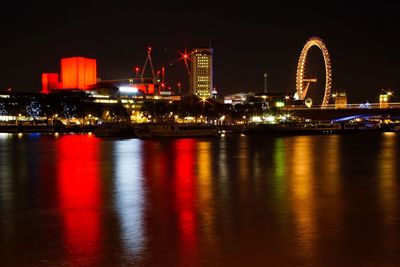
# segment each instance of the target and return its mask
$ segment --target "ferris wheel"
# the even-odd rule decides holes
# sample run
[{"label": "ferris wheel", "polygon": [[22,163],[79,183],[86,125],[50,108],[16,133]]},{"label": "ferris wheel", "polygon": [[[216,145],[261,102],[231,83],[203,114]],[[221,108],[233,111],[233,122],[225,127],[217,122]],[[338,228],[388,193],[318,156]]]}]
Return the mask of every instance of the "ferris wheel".
[{"label": "ferris wheel", "polygon": [[328,105],[331,92],[332,80],[332,75],[331,62],[329,54],[326,46],[322,40],[318,37],[311,37],[302,49],[298,63],[296,77],[296,91],[297,95],[300,100],[304,100],[306,96],[309,86],[311,82],[316,82],[316,79],[310,79],[305,77],[306,65],[307,58],[308,54],[310,48],[314,46],[318,47],[321,51],[324,59],[325,67],[325,91],[321,106],[321,107],[325,107]]}]

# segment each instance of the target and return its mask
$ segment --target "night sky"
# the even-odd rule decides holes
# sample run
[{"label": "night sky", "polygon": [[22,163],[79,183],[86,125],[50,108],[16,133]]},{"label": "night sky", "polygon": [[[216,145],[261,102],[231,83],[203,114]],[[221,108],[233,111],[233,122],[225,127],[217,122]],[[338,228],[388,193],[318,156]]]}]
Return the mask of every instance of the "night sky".
[{"label": "night sky", "polygon": [[[311,36],[320,36],[325,42],[331,55],[333,71],[333,88],[347,91],[350,102],[377,102],[379,89],[389,89],[395,92],[395,101],[400,101],[400,33],[398,26],[398,7],[380,2],[383,6],[329,6],[324,1],[324,6],[303,8],[264,7],[256,2],[246,1],[238,5],[221,6],[207,2],[196,7],[185,2],[167,5],[150,2],[139,4],[135,1],[12,1],[2,1],[0,12],[0,91],[9,88],[21,92],[38,92],[40,88],[40,76],[42,72],[59,72],[59,61],[62,57],[81,56],[97,58],[98,76],[103,79],[131,78],[133,68],[144,63],[147,46],[153,46],[153,62],[157,67],[166,66],[167,81],[173,84],[188,81],[183,62],[177,62],[179,51],[196,47],[209,46],[210,40],[214,51],[214,84],[221,94],[263,90],[263,73],[267,71],[269,91],[294,93],[297,61],[303,46]],[[316,50],[310,60],[310,72],[320,77],[323,66],[322,55]],[[322,91],[323,82],[318,85]]]}]

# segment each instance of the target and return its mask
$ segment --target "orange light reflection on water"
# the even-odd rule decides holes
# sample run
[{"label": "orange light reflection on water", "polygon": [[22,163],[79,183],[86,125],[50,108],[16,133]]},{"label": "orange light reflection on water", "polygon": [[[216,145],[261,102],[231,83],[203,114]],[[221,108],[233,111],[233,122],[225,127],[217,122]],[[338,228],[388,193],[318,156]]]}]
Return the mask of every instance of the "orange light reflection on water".
[{"label": "orange light reflection on water", "polygon": [[399,234],[399,230],[397,226],[400,220],[399,211],[398,178],[396,176],[398,165],[398,161],[397,142],[398,138],[395,133],[391,133],[384,133],[380,156],[379,157],[379,188],[380,204],[382,209],[384,222],[386,226],[385,240],[387,247],[398,251],[399,243],[397,237]]},{"label": "orange light reflection on water", "polygon": [[288,168],[287,164],[289,155],[288,155],[287,151],[290,146],[289,142],[285,139],[280,138],[276,138],[274,145],[274,154],[273,161],[274,169],[273,176],[274,180],[272,185],[274,192],[274,202],[277,207],[278,219],[283,227],[287,227],[287,214],[289,209],[288,206],[287,192],[288,190],[288,180],[287,176]]},{"label": "orange light reflection on water", "polygon": [[324,238],[332,242],[338,242],[338,238],[343,236],[344,227],[343,217],[344,219],[345,205],[345,201],[337,196],[343,194],[340,172],[342,162],[340,150],[340,141],[343,136],[337,135],[333,135],[331,136],[324,136],[323,141],[319,146],[324,147],[323,153],[318,158],[321,169],[318,172],[318,180],[325,196],[324,200],[319,203],[323,211],[324,209],[324,218],[328,224],[324,229],[320,229],[324,234]]},{"label": "orange light reflection on water", "polygon": [[306,257],[312,257],[315,251],[316,227],[315,200],[314,191],[314,157],[313,136],[299,136],[293,139],[293,150],[291,154],[292,156],[289,162],[291,170],[289,186],[290,186],[291,203],[294,214],[294,220],[297,238],[299,243],[299,253]]},{"label": "orange light reflection on water", "polygon": [[208,141],[197,142],[197,167],[198,171],[197,184],[197,204],[199,211],[199,215],[201,220],[200,224],[204,227],[201,228],[202,234],[207,242],[207,246],[210,247],[210,246],[215,248],[213,232],[214,219],[213,196],[212,165],[212,156],[211,145]]}]

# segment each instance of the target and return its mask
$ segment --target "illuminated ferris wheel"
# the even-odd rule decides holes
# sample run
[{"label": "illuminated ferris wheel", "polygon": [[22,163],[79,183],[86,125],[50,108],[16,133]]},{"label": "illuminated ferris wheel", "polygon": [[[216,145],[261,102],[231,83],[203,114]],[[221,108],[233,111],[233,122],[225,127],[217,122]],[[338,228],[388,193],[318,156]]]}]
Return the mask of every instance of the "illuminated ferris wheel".
[{"label": "illuminated ferris wheel", "polygon": [[309,50],[311,47],[316,46],[320,49],[323,55],[325,66],[325,91],[321,107],[325,107],[328,105],[331,92],[332,78],[331,62],[329,54],[326,46],[323,42],[319,37],[311,37],[307,42],[303,48],[298,62],[296,78],[296,91],[297,95],[300,100],[304,100],[306,96],[309,86],[311,82],[316,82],[316,79],[309,79],[305,78],[306,63]]}]

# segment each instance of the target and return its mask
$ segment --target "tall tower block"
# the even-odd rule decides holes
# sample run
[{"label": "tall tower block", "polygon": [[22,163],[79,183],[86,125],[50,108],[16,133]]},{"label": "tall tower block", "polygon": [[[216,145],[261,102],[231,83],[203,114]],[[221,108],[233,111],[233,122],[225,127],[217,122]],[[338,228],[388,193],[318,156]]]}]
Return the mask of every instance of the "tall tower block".
[{"label": "tall tower block", "polygon": [[192,65],[191,80],[191,93],[196,95],[201,98],[212,98],[213,82],[213,52],[212,48],[197,48],[192,51],[191,56]]}]

